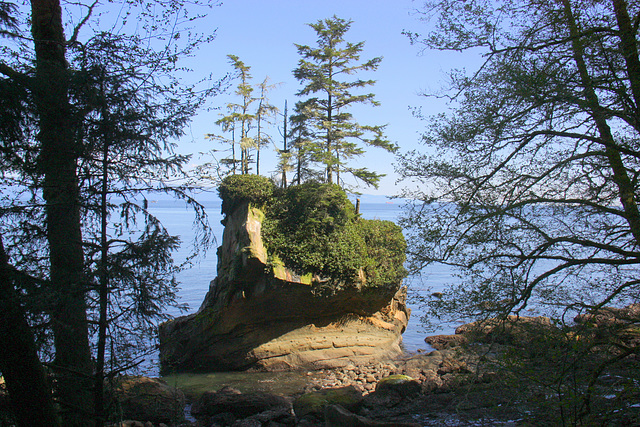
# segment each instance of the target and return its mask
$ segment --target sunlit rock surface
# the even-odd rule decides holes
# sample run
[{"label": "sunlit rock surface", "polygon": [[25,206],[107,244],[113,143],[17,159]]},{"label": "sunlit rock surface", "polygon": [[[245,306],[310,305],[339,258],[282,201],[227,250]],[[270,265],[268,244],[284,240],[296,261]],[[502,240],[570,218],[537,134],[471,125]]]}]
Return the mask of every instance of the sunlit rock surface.
[{"label": "sunlit rock surface", "polygon": [[226,219],[222,245],[218,249],[218,277],[213,281],[202,305],[197,313],[161,324],[159,329],[161,369],[163,373],[187,371],[218,371],[251,369],[268,370],[284,370],[302,368],[325,368],[381,361],[400,354],[401,335],[405,329],[411,312],[406,306],[406,288],[397,283],[372,289],[365,287],[366,277],[361,276],[353,283],[342,283],[338,290],[327,291],[326,280],[317,276],[296,274],[283,265],[267,266],[267,254],[260,235],[262,212],[245,203],[236,208]]}]

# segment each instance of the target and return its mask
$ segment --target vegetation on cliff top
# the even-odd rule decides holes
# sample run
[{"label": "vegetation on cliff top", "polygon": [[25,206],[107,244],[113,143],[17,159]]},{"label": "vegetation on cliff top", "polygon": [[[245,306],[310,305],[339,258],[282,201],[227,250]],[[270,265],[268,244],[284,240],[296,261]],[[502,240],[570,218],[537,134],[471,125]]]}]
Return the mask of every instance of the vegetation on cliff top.
[{"label": "vegetation on cliff top", "polygon": [[267,178],[254,175],[233,175],[224,179],[219,188],[223,213],[228,215],[241,204],[247,202],[264,210],[265,219],[262,225],[263,242],[268,249],[270,260],[279,260],[298,273],[309,273],[330,279],[331,283],[351,282],[358,277],[361,269],[364,273],[366,287],[396,287],[406,274],[404,267],[406,244],[400,227],[389,221],[361,219],[346,194],[338,185],[309,182],[279,190]]},{"label": "vegetation on cliff top", "polygon": [[260,207],[272,199],[275,191],[275,186],[268,178],[257,175],[228,175],[221,183],[218,188],[218,192],[222,202],[221,210],[223,214],[228,215],[232,213],[241,203],[248,202],[255,206]]}]

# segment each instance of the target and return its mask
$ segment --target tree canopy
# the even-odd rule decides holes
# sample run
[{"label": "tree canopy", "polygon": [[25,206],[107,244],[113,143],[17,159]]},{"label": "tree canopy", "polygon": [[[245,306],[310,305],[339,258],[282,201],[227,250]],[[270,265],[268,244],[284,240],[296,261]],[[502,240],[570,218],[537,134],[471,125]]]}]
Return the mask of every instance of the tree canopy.
[{"label": "tree canopy", "polygon": [[[543,313],[565,328],[552,343],[548,340],[535,349],[562,364],[544,372],[543,382],[556,396],[562,418],[578,424],[599,411],[589,403],[599,376],[640,349],[611,328],[605,336],[588,332],[593,322],[584,322],[576,332],[573,320],[577,314],[594,313],[606,306],[621,306],[640,302],[638,273],[640,261],[638,201],[640,168],[640,59],[638,55],[638,29],[640,10],[638,3],[621,0],[502,1],[494,2],[478,1],[460,2],[444,0],[425,3],[419,14],[430,27],[426,34],[407,33],[413,43],[426,49],[466,51],[481,55],[482,63],[475,71],[452,70],[447,88],[438,95],[450,99],[453,112],[429,118],[424,150],[401,155],[399,170],[408,185],[404,195],[412,199],[400,223],[405,227],[411,268],[421,271],[436,262],[457,267],[460,278],[443,292],[426,298],[428,314],[437,320],[503,318],[510,314]],[[638,316],[625,319],[637,328]],[[529,349],[520,349],[518,364]],[[535,362],[539,368],[545,361],[543,357]]]},{"label": "tree canopy", "polygon": [[[530,309],[569,324],[576,313],[591,312],[605,306],[638,303],[638,266],[640,262],[638,217],[640,116],[640,61],[638,55],[639,4],[622,0],[563,0],[555,2],[519,1],[426,2],[420,14],[432,27],[426,34],[408,33],[412,42],[427,49],[476,52],[482,55],[483,63],[471,73],[456,69],[450,75],[450,86],[444,92],[454,107],[451,113],[430,118],[424,140],[428,150],[403,154],[399,169],[408,184],[405,195],[415,200],[406,209],[404,220],[412,269],[423,269],[435,261],[460,268],[460,281],[430,300],[430,314],[442,319],[504,316]],[[616,361],[633,347],[622,351],[613,344],[609,361]]]},{"label": "tree canopy", "polygon": [[223,224],[241,206],[261,209],[263,215],[261,233],[272,269],[284,266],[301,275],[316,276],[315,280],[310,280],[318,293],[330,295],[349,286],[360,286],[371,291],[377,298],[390,297],[395,293],[406,274],[404,266],[406,245],[400,227],[389,221],[361,219],[345,191],[337,185],[312,181],[284,188],[277,188],[268,178],[255,175],[231,175],[222,180],[218,190],[222,202]]},{"label": "tree canopy", "polygon": [[[98,423],[104,422],[103,389],[106,366],[116,367],[110,376],[136,365],[151,343],[147,340],[167,304],[175,304],[175,266],[170,256],[179,240],[167,232],[149,210],[145,198],[149,193],[168,192],[195,206],[206,242],[207,227],[201,207],[188,194],[188,186],[177,180],[188,157],[172,155],[173,139],[183,134],[185,126],[206,97],[216,93],[218,82],[206,83],[207,87],[184,86],[179,80],[180,60],[212,37],[184,30],[195,17],[184,13],[181,2],[122,2],[120,11],[121,27],[103,29],[106,19],[99,12],[100,4],[34,0],[29,6],[0,2],[0,35],[8,41],[0,49],[0,105],[3,109],[0,136],[0,160],[2,176],[0,215],[3,272],[4,288],[8,295],[21,295],[20,299],[9,300],[14,318],[1,317],[3,329],[13,322],[30,321],[33,337],[20,328],[20,341],[32,341],[55,375],[55,397],[66,425],[85,425],[91,417]],[[38,377],[37,366],[22,370],[1,353],[0,368],[9,382],[26,381],[19,375]],[[17,408],[29,408],[29,404],[16,393],[14,403]],[[55,425],[56,420],[48,420],[41,425]],[[126,25],[135,16],[136,26]],[[205,3],[189,2],[194,7]]]},{"label": "tree canopy", "polygon": [[348,160],[363,154],[364,150],[357,141],[367,146],[376,146],[392,152],[396,147],[383,136],[384,125],[360,125],[348,110],[358,103],[377,105],[374,94],[353,94],[353,90],[365,88],[374,84],[374,80],[351,79],[347,77],[362,71],[375,71],[383,58],[377,57],[361,63],[360,56],[365,42],[354,43],[345,41],[345,36],[351,26],[352,21],[339,18],[335,16],[308,25],[317,33],[317,46],[296,45],[301,58],[293,74],[303,86],[296,95],[306,97],[296,108],[298,116],[309,122],[308,128],[312,133],[308,149],[312,154],[312,160],[324,166],[324,180],[328,183],[341,183],[340,172],[344,171],[368,185],[376,186],[381,176],[366,168],[354,168],[348,166]]},{"label": "tree canopy", "polygon": [[405,222],[412,234],[410,255],[416,269],[436,260],[467,269],[475,298],[464,305],[466,314],[477,314],[478,300],[505,301],[500,309],[519,310],[535,299],[537,304],[579,309],[636,298],[638,251],[638,152],[640,76],[637,49],[637,28],[629,20],[629,15],[638,16],[637,6],[617,2],[564,1],[555,3],[515,2],[485,3],[436,2],[424,10],[441,29],[427,35],[410,34],[414,43],[437,49],[481,49],[485,63],[472,75],[457,71],[451,74],[451,95],[457,106],[452,114],[433,117],[424,139],[430,150],[426,153],[413,152],[403,156],[400,170],[406,179],[421,184],[406,193],[418,201],[408,210]]}]

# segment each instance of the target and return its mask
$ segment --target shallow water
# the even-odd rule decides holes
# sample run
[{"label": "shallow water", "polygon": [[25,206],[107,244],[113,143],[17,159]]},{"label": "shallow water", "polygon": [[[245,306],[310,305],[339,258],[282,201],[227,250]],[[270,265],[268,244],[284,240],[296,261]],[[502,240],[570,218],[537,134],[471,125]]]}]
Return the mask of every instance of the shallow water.
[{"label": "shallow water", "polygon": [[168,375],[162,378],[170,385],[180,388],[191,400],[206,391],[216,391],[225,386],[230,386],[244,393],[260,391],[283,395],[291,395],[301,392],[306,385],[310,384],[313,377],[305,371],[296,371],[292,372],[224,372],[201,374],[184,373]]}]

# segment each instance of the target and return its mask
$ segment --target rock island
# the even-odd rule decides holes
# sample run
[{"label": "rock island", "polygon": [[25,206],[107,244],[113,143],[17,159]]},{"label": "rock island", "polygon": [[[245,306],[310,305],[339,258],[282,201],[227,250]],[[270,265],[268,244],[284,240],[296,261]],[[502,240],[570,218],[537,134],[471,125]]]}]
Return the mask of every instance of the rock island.
[{"label": "rock island", "polygon": [[310,182],[284,189],[277,188],[266,178],[254,175],[234,175],[224,179],[219,188],[222,205],[224,233],[218,252],[217,274],[198,312],[163,323],[159,328],[161,369],[162,373],[183,372],[206,372],[236,370],[260,370],[321,369],[380,362],[401,354],[401,336],[408,322],[410,311],[406,305],[406,287],[401,286],[406,273],[404,266],[406,245],[400,227],[389,221],[362,219],[343,190],[336,185]]}]

